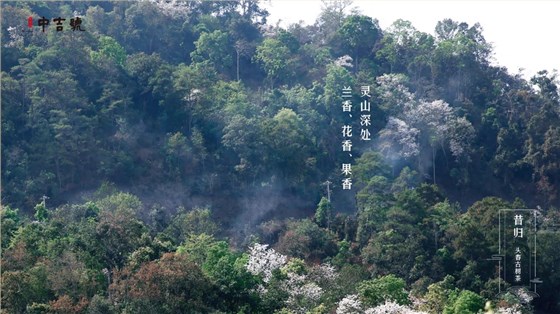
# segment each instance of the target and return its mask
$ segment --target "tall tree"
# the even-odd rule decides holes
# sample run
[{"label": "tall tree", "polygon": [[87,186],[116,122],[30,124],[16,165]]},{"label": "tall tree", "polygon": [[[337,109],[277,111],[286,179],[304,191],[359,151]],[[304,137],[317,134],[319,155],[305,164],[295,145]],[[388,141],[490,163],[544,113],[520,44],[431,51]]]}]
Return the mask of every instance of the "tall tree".
[{"label": "tall tree", "polygon": [[373,19],[370,17],[362,15],[351,15],[346,18],[338,31],[343,42],[354,58],[354,68],[356,72],[359,70],[359,61],[363,58],[365,58],[374,54],[373,50],[374,46],[381,36],[381,30],[378,24],[378,21]]},{"label": "tall tree", "polygon": [[266,38],[261,45],[258,46],[254,58],[255,61],[261,64],[266,73],[272,88],[276,82],[281,81],[286,82],[289,78],[289,69],[290,65],[289,63],[290,55],[289,48],[284,45],[281,41],[271,38]]},{"label": "tall tree", "polygon": [[219,30],[210,33],[204,31],[195,43],[196,49],[191,54],[191,58],[193,62],[202,62],[207,61],[220,73],[228,75],[233,65],[232,61],[231,44],[229,40],[228,34]]}]

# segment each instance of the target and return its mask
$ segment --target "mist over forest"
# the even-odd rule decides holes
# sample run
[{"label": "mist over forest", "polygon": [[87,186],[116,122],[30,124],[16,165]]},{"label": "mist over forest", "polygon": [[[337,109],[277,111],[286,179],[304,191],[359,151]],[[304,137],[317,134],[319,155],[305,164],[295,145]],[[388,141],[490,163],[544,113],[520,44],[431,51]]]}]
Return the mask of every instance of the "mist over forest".
[{"label": "mist over forest", "polygon": [[[382,30],[373,13],[354,11],[350,0],[326,1],[314,25],[293,24],[285,28],[267,23],[268,13],[258,0],[214,1],[148,1],[2,1],[1,100],[1,250],[1,313],[253,313],[370,314],[375,313],[486,314],[560,313],[560,83],[556,70],[545,68],[529,80],[491,63],[492,45],[485,40],[483,26],[446,19],[434,22],[434,33],[419,32],[409,21],[399,20]],[[536,209],[525,217],[525,241],[521,245],[525,289],[500,276],[502,270],[514,272],[491,259],[501,252],[500,213],[507,209]],[[370,86],[370,140],[361,140],[360,103],[364,86]],[[352,155],[342,149],[345,124],[353,127]],[[351,163],[351,189],[344,189],[341,164]],[[353,102],[352,118],[342,107],[345,100]],[[505,225],[507,237],[513,238],[513,220]],[[342,90],[351,86],[351,98],[342,97]],[[530,293],[538,276],[537,296]],[[530,273],[529,261],[537,266],[536,274]],[[65,19],[59,31],[56,17]]]}]

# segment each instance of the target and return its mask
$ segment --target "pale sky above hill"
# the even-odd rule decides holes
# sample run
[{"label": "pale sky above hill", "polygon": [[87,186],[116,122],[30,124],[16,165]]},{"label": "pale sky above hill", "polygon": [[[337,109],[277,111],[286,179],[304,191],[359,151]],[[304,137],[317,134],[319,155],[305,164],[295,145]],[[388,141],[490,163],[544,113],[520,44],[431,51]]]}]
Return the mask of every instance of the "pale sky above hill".
[{"label": "pale sky above hill", "polygon": [[[504,0],[470,1],[452,0],[415,0],[354,0],[353,6],[359,9],[361,13],[377,19],[384,30],[399,18],[411,21],[414,27],[421,31],[433,34],[438,21],[449,18],[459,22],[466,22],[471,26],[478,21],[484,29],[483,34],[488,42],[493,43],[494,63],[507,67],[510,73],[517,74],[519,68],[524,68],[524,77],[529,78],[541,69],[560,69],[560,0],[537,0],[533,1],[517,0],[510,1]],[[279,19],[284,27],[302,20],[306,24],[313,24],[322,9],[321,0],[272,0],[261,3],[271,12],[267,22],[274,25]]]}]

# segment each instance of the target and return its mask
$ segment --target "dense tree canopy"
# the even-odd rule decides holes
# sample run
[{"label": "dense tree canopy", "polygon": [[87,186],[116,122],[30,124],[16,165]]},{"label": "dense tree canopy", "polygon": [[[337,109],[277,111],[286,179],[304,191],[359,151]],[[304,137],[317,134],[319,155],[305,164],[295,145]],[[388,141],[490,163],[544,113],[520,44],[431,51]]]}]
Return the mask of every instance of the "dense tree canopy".
[{"label": "dense tree canopy", "polygon": [[[459,313],[556,313],[560,312],[559,242],[560,238],[560,92],[557,71],[544,70],[527,80],[489,62],[493,47],[485,40],[481,25],[445,19],[435,23],[434,34],[419,32],[409,21],[398,20],[384,30],[374,17],[351,9],[351,0],[326,1],[314,25],[293,24],[286,28],[267,24],[268,13],[258,0],[212,1],[146,1],[2,2],[1,108],[2,152],[1,264],[2,313]],[[540,297],[531,301],[523,290],[496,295],[497,288],[511,284],[500,281],[493,255],[498,254],[498,212],[508,208],[536,208],[537,241],[538,259]],[[81,17],[85,31],[56,31],[55,25],[22,34],[28,16]],[[361,86],[370,86],[372,141],[359,141]],[[354,130],[351,154],[343,152],[341,127],[346,124]],[[352,162],[352,190],[343,190],[341,164]],[[343,111],[342,89],[351,87],[352,116]]]}]

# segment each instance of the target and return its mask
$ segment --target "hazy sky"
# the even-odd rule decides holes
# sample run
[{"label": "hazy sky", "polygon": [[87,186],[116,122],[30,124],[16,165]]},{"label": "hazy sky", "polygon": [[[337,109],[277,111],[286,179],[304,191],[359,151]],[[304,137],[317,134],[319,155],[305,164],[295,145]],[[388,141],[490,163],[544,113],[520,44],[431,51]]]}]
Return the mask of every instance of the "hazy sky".
[{"label": "hazy sky", "polygon": [[[493,43],[494,63],[507,67],[512,74],[518,73],[518,68],[525,68],[524,74],[527,79],[541,69],[560,69],[560,0],[528,1],[515,0],[511,1],[501,0],[474,1],[444,0],[429,1],[419,0],[395,0],[391,1],[383,0],[354,0],[353,7],[357,7],[362,13],[377,19],[382,29],[386,29],[394,21],[399,18],[411,21],[414,27],[421,31],[433,34],[437,22],[445,18],[450,18],[459,22],[466,22],[471,26],[478,21],[484,29],[483,34],[488,42]],[[282,20],[280,25],[285,26],[302,20],[307,24],[313,24],[321,10],[322,4],[321,0],[273,0],[268,4],[262,3],[271,12],[267,22],[274,25],[278,20]]]}]

